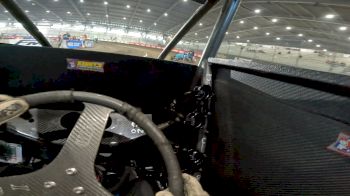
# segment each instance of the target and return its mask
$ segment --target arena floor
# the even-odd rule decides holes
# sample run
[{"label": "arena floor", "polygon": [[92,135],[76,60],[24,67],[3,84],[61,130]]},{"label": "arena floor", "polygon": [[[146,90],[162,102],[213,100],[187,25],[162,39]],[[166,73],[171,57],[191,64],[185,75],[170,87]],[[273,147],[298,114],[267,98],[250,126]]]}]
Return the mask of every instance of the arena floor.
[{"label": "arena floor", "polygon": [[[97,51],[111,53],[121,54],[137,56],[153,58],[157,58],[161,51],[160,49],[148,48],[140,46],[137,46],[119,43],[115,42],[110,42],[100,41],[96,43],[95,44],[94,48],[82,48],[79,50],[84,50]],[[170,55],[167,56],[166,60],[171,60],[171,57],[175,56],[175,52],[171,52]],[[195,64],[196,66],[197,62],[196,61],[192,63],[188,62],[184,62],[186,63]]]}]

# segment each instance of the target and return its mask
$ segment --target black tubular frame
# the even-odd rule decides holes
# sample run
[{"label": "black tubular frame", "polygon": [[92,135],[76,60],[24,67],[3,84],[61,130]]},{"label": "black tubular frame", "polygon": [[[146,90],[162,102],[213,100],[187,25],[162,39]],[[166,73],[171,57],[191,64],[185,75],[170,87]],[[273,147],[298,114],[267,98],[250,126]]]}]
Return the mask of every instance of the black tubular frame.
[{"label": "black tubular frame", "polygon": [[0,0],[0,2],[18,22],[20,22],[27,31],[43,46],[46,47],[52,47],[50,43],[34,24],[23,11],[13,0]]},{"label": "black tubular frame", "polygon": [[164,60],[166,57],[176,45],[190,30],[209,10],[211,10],[211,8],[220,0],[208,0],[202,6],[197,9],[195,13],[191,16],[192,17],[185,22],[185,23],[176,34],[173,38],[166,46],[160,54],[158,58]]}]

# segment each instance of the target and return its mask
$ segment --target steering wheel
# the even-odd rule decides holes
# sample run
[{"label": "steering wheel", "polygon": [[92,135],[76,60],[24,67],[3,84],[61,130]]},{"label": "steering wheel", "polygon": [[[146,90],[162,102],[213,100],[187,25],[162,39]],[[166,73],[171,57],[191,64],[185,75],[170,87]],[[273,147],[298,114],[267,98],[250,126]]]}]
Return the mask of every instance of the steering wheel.
[{"label": "steering wheel", "polygon": [[126,103],[108,96],[88,92],[68,91],[52,91],[28,95],[20,97],[20,99],[26,101],[30,107],[35,107],[39,105],[56,103],[61,102],[71,102],[76,101],[83,102],[85,107],[60,152],[54,160],[48,165],[41,169],[31,173],[21,175],[4,177],[0,178],[0,195],[46,195],[50,196],[65,195],[112,195],[97,181],[94,169],[94,163],[101,139],[107,123],[109,115],[114,110],[127,117],[129,120],[134,122],[145,131],[152,140],[160,152],[165,164],[168,176],[169,191],[176,196],[184,196],[183,181],[178,161],[169,142],[161,131],[157,127],[154,123],[141,112],[132,106]]}]

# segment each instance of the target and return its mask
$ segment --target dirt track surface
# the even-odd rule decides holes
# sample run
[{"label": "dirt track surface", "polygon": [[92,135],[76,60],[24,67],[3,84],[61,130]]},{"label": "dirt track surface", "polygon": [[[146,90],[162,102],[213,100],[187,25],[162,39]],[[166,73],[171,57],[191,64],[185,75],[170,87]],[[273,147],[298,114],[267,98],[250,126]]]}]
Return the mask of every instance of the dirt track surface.
[{"label": "dirt track surface", "polygon": [[[103,52],[112,53],[129,55],[153,58],[157,58],[161,51],[162,50],[158,49],[148,48],[140,46],[136,46],[125,44],[113,42],[109,42],[99,41],[99,42],[95,44],[94,48],[83,48],[79,50],[83,50],[96,51]],[[167,56],[166,60],[171,60],[171,56],[175,56],[175,52],[171,52],[170,55]],[[196,62],[192,63],[196,65]]]}]

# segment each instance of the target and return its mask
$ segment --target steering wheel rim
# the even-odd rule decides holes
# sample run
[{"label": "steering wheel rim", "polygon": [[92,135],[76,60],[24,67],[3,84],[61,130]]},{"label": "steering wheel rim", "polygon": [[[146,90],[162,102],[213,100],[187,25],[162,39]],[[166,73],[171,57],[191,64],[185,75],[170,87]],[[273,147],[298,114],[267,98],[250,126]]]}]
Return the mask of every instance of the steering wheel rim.
[{"label": "steering wheel rim", "polygon": [[[86,92],[74,91],[51,91],[47,92],[39,93],[22,96],[21,99],[25,100],[31,108],[44,104],[50,104],[60,102],[72,102],[77,101],[85,103],[85,108],[62,149],[59,155],[46,167],[38,171],[23,175],[0,178],[0,182],[8,183],[37,173],[46,168],[50,169],[50,166],[54,168],[57,164],[55,164],[55,160],[70,160],[64,162],[76,161],[76,164],[79,165],[72,154],[74,152],[84,152],[89,149],[91,154],[87,154],[83,157],[89,157],[88,162],[94,161],[106,123],[110,113],[114,110],[123,115],[143,129],[152,140],[158,149],[165,163],[168,175],[169,191],[176,196],[184,196],[183,181],[179,164],[177,159],[169,142],[164,135],[152,121],[144,114],[132,106],[114,98],[99,94]],[[48,186],[54,182],[42,175],[37,177],[45,182],[42,188],[46,194],[53,193]],[[100,187],[93,187],[101,191],[99,195],[110,195],[98,182],[89,175],[84,177],[95,181]],[[16,189],[27,192],[30,187],[23,185],[19,185],[9,184],[12,190]],[[71,167],[65,170],[66,174],[73,173],[74,176],[80,168]],[[79,194],[84,194],[84,190],[80,192],[78,186],[72,193]],[[89,129],[99,129],[96,133],[92,130],[87,134],[82,131]],[[59,170],[63,169],[64,164],[57,166]],[[70,146],[71,152],[65,150],[66,146]],[[0,194],[3,189],[0,185]],[[93,157],[90,156],[93,151]],[[92,125],[90,121],[94,121]],[[86,144],[85,149],[83,144]],[[93,167],[91,169],[93,173]],[[102,134],[101,129],[103,129]]]}]

